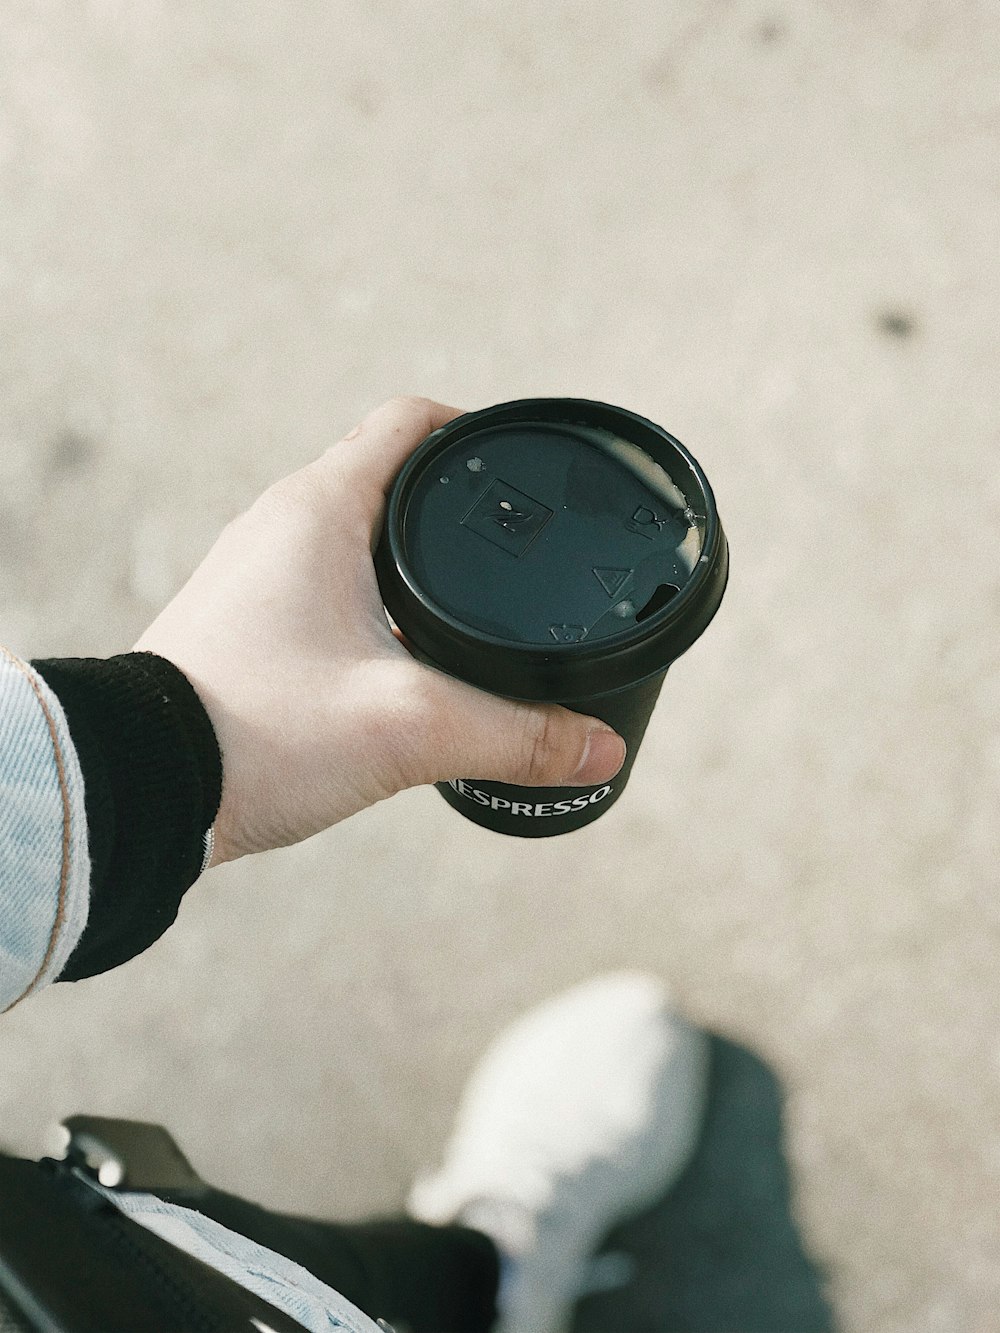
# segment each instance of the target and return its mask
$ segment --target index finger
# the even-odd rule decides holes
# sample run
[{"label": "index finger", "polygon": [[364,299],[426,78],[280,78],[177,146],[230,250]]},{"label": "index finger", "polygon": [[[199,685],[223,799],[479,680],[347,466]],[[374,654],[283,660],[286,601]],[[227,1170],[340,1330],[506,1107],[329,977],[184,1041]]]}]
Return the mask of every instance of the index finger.
[{"label": "index finger", "polygon": [[428,435],[462,414],[464,410],[421,397],[396,397],[373,410],[339,445],[334,447],[338,465],[349,470],[353,482],[373,491],[377,488],[385,500],[397,475],[407,458]]}]

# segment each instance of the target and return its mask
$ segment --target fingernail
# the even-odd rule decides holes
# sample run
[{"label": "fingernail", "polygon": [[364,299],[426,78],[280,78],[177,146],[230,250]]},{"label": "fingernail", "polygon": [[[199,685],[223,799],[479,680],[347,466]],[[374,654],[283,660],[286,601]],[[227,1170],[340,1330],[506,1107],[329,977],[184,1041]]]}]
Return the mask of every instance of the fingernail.
[{"label": "fingernail", "polygon": [[581,760],[570,781],[575,785],[583,786],[606,781],[615,776],[624,763],[627,751],[624,740],[609,727],[594,727],[588,734]]}]

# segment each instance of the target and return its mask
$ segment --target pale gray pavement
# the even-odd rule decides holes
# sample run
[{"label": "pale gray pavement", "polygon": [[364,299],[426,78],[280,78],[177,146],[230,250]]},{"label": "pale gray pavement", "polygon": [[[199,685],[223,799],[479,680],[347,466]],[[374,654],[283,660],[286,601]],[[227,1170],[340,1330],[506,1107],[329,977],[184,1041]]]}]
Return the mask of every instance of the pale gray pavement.
[{"label": "pale gray pavement", "polygon": [[162,1118],[214,1182],[275,1204],[355,1213],[398,1205],[413,1171],[443,1142],[457,1090],[488,1037],[529,1003],[601,968],[638,963],[671,978],[684,1012],[759,1050],[784,1077],[800,1220],[851,1333],[987,1333],[1000,1327],[1000,895],[998,881],[998,391],[1000,15],[986,3],[545,3],[300,0],[296,3],[6,0],[0,25],[0,637],[23,656],[124,651],[234,513],[392,393],[410,390],[472,408],[533,393],[602,397],[658,419],[693,449],[713,480],[732,546],[733,578],[720,618],[670,677],[624,800],[596,826],[561,840],[509,842],[465,823],[430,789],[404,794],[300,848],[212,873],[189,897],[170,937],[117,974],[44,994],[0,1025],[0,1138],[33,1152],[49,1119],[79,1109]]}]

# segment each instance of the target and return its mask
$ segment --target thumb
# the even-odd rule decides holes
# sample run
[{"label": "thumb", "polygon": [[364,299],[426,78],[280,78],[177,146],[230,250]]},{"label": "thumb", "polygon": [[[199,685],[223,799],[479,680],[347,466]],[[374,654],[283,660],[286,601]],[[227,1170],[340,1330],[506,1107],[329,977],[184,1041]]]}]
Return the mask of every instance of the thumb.
[{"label": "thumb", "polygon": [[588,786],[608,781],[621,769],[627,753],[625,741],[604,722],[557,705],[530,704],[503,698],[453,680],[447,680],[447,696],[437,714],[441,722],[430,731],[435,738],[433,762],[436,772],[430,781],[443,781],[462,776],[529,786]]}]

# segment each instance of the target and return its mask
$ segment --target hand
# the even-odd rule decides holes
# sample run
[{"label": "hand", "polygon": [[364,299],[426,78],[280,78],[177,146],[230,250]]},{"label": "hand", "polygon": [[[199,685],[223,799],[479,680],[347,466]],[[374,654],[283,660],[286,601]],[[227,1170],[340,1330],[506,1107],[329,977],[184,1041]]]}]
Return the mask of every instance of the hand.
[{"label": "hand", "polygon": [[422,398],[400,398],[383,405],[324,456],[269,488],[251,508],[228,525],[192,578],[134,646],[171,660],[193,683],[213,723],[223,756],[224,781],[212,864],[298,842],[407,787],[467,776],[530,785],[594,785],[609,780],[624,763],[625,742],[603,723],[560,707],[510,701],[474,688],[414,659],[388,625],[373,566],[388,492],[404,461],[427,435],[461,413]]}]

